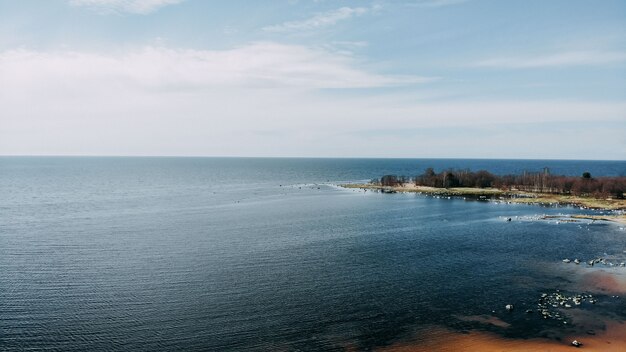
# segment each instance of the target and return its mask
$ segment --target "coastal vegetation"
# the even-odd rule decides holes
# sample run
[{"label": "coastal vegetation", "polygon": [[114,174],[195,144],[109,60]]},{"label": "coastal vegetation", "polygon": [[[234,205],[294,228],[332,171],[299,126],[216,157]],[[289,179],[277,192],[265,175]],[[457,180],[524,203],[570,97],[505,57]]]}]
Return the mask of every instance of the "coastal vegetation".
[{"label": "coastal vegetation", "polygon": [[546,167],[540,172],[524,172],[520,174],[497,175],[484,170],[474,172],[467,169],[460,170],[452,169],[436,172],[431,168],[427,168],[424,173],[413,177],[398,175],[385,175],[378,179],[373,179],[367,184],[348,184],[343,187],[379,190],[383,192],[414,192],[444,196],[455,196],[489,198],[502,198],[514,203],[567,204],[596,209],[617,210],[626,210],[626,177],[622,176],[608,177],[593,177],[589,172],[585,172],[578,176],[553,175]]},{"label": "coastal vegetation", "polygon": [[388,175],[382,176],[377,183],[383,186],[396,186],[408,183],[413,183],[417,186],[424,186],[438,188],[495,188],[504,191],[519,191],[576,196],[581,197],[592,197],[602,199],[606,198],[623,199],[626,191],[626,176],[593,178],[589,172],[585,172],[579,177],[556,175],[551,174],[547,167],[541,172],[524,172],[518,175],[496,175],[484,170],[473,172],[467,169],[461,170],[447,170],[437,173],[432,168],[428,168],[424,173],[412,178],[404,176]]}]

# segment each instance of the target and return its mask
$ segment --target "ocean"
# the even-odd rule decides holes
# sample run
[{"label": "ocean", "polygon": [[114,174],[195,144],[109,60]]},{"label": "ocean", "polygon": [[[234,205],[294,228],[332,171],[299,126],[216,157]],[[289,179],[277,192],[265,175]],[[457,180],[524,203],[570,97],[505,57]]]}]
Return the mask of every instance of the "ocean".
[{"label": "ocean", "polygon": [[[541,216],[602,212],[568,207],[511,204],[410,194],[386,194],[336,187],[340,183],[368,180],[387,174],[415,176],[431,166],[437,171],[449,168],[485,169],[497,174],[539,171],[548,166],[553,174],[580,175],[587,170],[594,176],[626,176],[626,161],[413,159],[178,158],[174,157],[0,157],[0,350],[99,351],[343,351],[394,350],[393,346],[426,343],[436,331],[464,334],[478,332],[513,340],[539,338],[559,341],[569,336],[599,334],[608,321],[626,320],[626,304],[608,287],[604,290],[577,279],[599,269],[561,262],[565,258],[607,258],[605,272],[626,273],[618,264],[626,257],[626,232],[621,224],[598,221],[563,222]],[[588,299],[571,311],[546,319],[535,309],[542,294],[552,295],[558,291],[569,295],[593,293],[596,303]],[[579,320],[582,313],[588,321],[598,322],[593,328]],[[507,303],[516,306],[511,312],[505,309]]]}]

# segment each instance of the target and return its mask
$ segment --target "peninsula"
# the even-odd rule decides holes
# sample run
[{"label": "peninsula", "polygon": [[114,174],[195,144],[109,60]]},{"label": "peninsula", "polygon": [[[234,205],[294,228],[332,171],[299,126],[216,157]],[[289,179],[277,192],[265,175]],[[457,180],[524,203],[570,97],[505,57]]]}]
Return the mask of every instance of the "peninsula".
[{"label": "peninsula", "polygon": [[623,212],[626,208],[626,177],[621,176],[613,177],[602,177],[594,178],[590,173],[585,172],[579,177],[556,175],[552,175],[547,168],[540,172],[525,172],[519,175],[509,175],[499,176],[483,170],[476,172],[468,170],[448,170],[437,173],[430,167],[423,174],[413,177],[390,175],[386,175],[378,179],[374,179],[367,183],[353,183],[340,185],[345,188],[355,188],[367,190],[372,190],[385,193],[410,192],[436,196],[473,198],[487,200],[502,200],[512,203],[541,204],[550,205],[571,205],[591,209],[596,209],[616,211],[616,215],[608,215],[603,219],[622,222],[626,222],[626,216]]}]

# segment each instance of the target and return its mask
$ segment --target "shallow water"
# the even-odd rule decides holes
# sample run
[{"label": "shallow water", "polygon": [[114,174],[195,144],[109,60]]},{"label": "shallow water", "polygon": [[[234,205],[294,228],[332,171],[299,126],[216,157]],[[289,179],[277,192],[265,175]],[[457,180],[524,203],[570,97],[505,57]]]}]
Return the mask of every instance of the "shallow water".
[{"label": "shallow water", "polygon": [[[370,179],[386,173],[417,174],[427,167],[468,167],[506,173],[550,167],[553,173],[624,175],[626,162],[446,160],[144,158],[13,158],[0,158],[0,342],[0,350],[44,349],[53,350],[314,350],[377,349],[410,339],[423,340],[433,326],[454,331],[475,330],[512,338],[568,335],[577,327],[562,328],[562,322],[524,314],[542,292],[558,289],[578,290],[560,259],[620,255],[626,248],[626,233],[617,225],[599,222],[561,223],[521,219],[541,214],[580,213],[578,209],[503,204],[459,199],[439,199],[412,194],[382,194],[334,188],[332,182]],[[598,296],[599,305],[581,307],[590,312],[615,319],[626,318],[626,304],[606,294]],[[489,315],[511,325],[507,328],[457,317]],[[511,302],[520,308],[508,314],[503,307]],[[504,216],[520,219],[506,223]]]}]

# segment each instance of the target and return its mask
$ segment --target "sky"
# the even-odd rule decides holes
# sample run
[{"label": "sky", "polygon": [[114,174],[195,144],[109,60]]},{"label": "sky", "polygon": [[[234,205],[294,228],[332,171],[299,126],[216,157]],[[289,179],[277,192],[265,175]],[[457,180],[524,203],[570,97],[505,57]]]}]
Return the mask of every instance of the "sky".
[{"label": "sky", "polygon": [[579,159],[626,160],[626,0],[375,0],[371,1],[291,0],[255,1],[163,0],[0,0],[0,155],[69,155],[355,157]]}]

